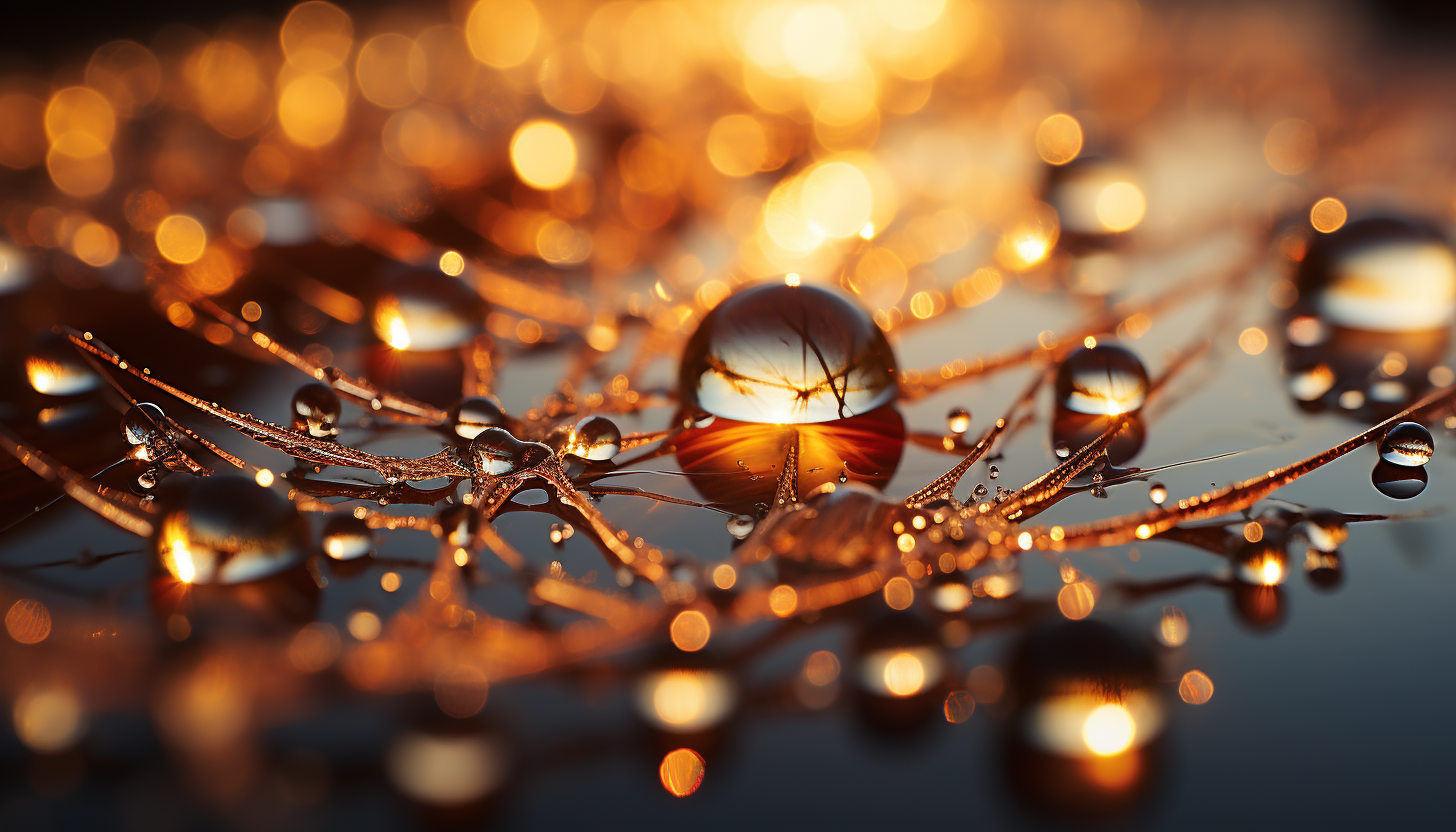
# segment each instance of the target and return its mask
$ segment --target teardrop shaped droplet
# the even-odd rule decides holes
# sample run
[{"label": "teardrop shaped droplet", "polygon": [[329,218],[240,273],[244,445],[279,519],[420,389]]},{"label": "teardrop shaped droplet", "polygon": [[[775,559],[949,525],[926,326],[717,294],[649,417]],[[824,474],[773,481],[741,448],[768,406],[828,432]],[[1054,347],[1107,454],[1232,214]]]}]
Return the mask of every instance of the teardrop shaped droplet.
[{"label": "teardrop shaped droplet", "polygon": [[1146,399],[1149,380],[1143,364],[1132,351],[1117,345],[1100,343],[1092,347],[1080,347],[1065,358],[1059,367],[1056,379],[1056,394],[1059,405],[1078,414],[1115,415],[1137,411]]},{"label": "teardrop shaped droplet", "polygon": [[727,522],[727,529],[730,535],[737,539],[741,540],[747,537],[753,530],[756,524],[756,520],[753,516],[745,514],[731,516]]},{"label": "teardrop shaped droplet", "polygon": [[897,393],[895,358],[887,339],[868,314],[836,291],[813,285],[791,286],[776,282],[751,287],[725,299],[706,316],[686,346],[680,369],[680,392],[682,400],[721,417],[748,422],[780,424],[824,422],[864,414],[891,401]]},{"label": "teardrop shaped droplet", "polygon": [[1430,431],[1421,424],[1414,422],[1401,422],[1390,429],[1381,440],[1379,447],[1380,456],[1386,461],[1401,466],[1423,466],[1430,461],[1434,453],[1434,442]]},{"label": "teardrop shaped droplet", "polygon": [[318,382],[303,384],[294,394],[290,406],[292,425],[295,430],[306,432],[311,436],[317,438],[331,438],[337,436],[339,430],[338,426],[342,412],[341,402],[336,392],[328,385]]},{"label": "teardrop shaped droplet", "polygon": [[606,461],[617,455],[620,450],[622,438],[621,431],[613,421],[603,416],[590,416],[581,420],[571,431],[562,449],[562,453],[590,461]]},{"label": "teardrop shaped droplet", "polygon": [[336,560],[352,560],[368,554],[373,548],[374,543],[372,532],[364,520],[348,515],[339,515],[330,519],[323,528],[322,547],[325,554]]},{"label": "teardrop shaped droplet", "polygon": [[311,549],[307,524],[292,503],[270,489],[258,487],[251,479],[224,475],[198,479],[190,483],[159,521],[151,544],[159,565],[176,580],[190,584],[229,584],[257,580],[282,571],[301,562]]},{"label": "teardrop shaped droplet", "polygon": [[38,393],[54,396],[71,396],[89,392],[98,388],[102,380],[65,336],[52,334],[40,340],[25,358],[25,367],[29,383]]},{"label": "teardrop shaped droplet", "polygon": [[382,341],[399,350],[424,351],[452,349],[462,346],[483,331],[486,304],[478,294],[460,280],[432,271],[410,271],[390,281],[375,303],[372,318],[374,331]]},{"label": "teardrop shaped droplet", "polygon": [[550,447],[541,443],[520,441],[503,428],[493,427],[482,430],[471,442],[470,452],[476,471],[491,476],[504,476],[530,469],[544,461],[554,453]]},{"label": "teardrop shaped droplet", "polygon": [[505,414],[499,404],[489,397],[471,397],[463,400],[453,408],[450,414],[451,424],[456,435],[465,439],[473,439],[487,428],[503,426],[506,420]]}]

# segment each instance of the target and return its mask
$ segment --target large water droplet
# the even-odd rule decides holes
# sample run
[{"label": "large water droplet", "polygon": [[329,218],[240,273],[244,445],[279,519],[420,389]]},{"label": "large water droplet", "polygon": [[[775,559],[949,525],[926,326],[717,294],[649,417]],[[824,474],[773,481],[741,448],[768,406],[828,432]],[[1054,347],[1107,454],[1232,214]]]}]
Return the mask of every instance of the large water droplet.
[{"label": "large water droplet", "polygon": [[530,469],[547,459],[553,452],[550,447],[541,443],[520,441],[503,428],[493,427],[481,431],[470,444],[470,453],[477,471],[492,476],[504,476]]},{"label": "large water droplet", "polygon": [[133,445],[147,445],[157,440],[158,435],[164,431],[165,415],[160,407],[150,402],[142,402],[128,409],[124,415],[121,425],[122,432],[127,442]]},{"label": "large water droplet", "polygon": [[60,335],[49,335],[38,342],[26,357],[25,366],[28,379],[32,387],[39,393],[55,396],[71,396],[93,391],[101,385],[101,378],[90,366],[68,339]]},{"label": "large water droplet", "polygon": [[482,331],[487,306],[479,295],[459,280],[432,271],[412,271],[390,281],[375,303],[372,318],[374,330],[380,339],[396,349],[418,351],[453,349],[467,343]]},{"label": "large water droplet", "polygon": [[175,579],[188,584],[231,584],[259,579],[282,571],[302,561],[310,549],[308,526],[291,502],[271,490],[258,487],[252,480],[234,476],[215,476],[192,481],[160,519],[151,545],[160,566]]},{"label": "large water droplet", "polygon": [[1075,248],[1086,248],[1082,244],[1103,236],[1130,229],[1141,220],[1145,206],[1141,192],[1134,184],[1137,178],[1132,170],[1113,160],[1091,156],[1082,156],[1067,164],[1052,167],[1049,172],[1045,199],[1057,212],[1065,245]]},{"label": "large water droplet", "polygon": [[369,553],[373,547],[373,538],[372,533],[365,521],[350,515],[339,515],[330,519],[323,529],[322,548],[328,556],[337,560],[349,560],[361,557]]},{"label": "large water droplet", "polygon": [[756,520],[753,516],[745,514],[731,516],[727,522],[727,529],[730,535],[737,539],[741,540],[747,537],[753,530],[756,524]]},{"label": "large water droplet", "polygon": [[1423,466],[1431,460],[1434,452],[1434,444],[1432,434],[1422,425],[1415,422],[1401,422],[1390,429],[1381,440],[1379,447],[1380,456],[1386,461],[1401,466]]},{"label": "large water droplet", "polygon": [[1422,493],[1428,482],[1428,474],[1424,466],[1404,466],[1381,460],[1372,471],[1372,485],[1382,494],[1393,499],[1411,499]]},{"label": "large water droplet", "polygon": [[1350,223],[1329,235],[1317,235],[1298,271],[1297,286],[1302,298],[1307,298],[1321,317],[1332,323],[1350,328],[1386,332],[1407,332],[1449,326],[1456,311],[1456,256],[1440,231],[1423,223],[1391,218],[1373,218]]},{"label": "large water droplet", "polygon": [[487,428],[501,426],[507,421],[499,404],[492,399],[484,397],[471,397],[463,400],[451,411],[450,417],[455,435],[465,439],[473,439]]},{"label": "large water droplet", "polygon": [[1116,415],[1134,411],[1142,406],[1148,392],[1148,376],[1142,362],[1128,349],[1113,344],[1099,344],[1090,348],[1082,346],[1063,359],[1056,377],[1056,392],[1059,405],[1077,413],[1096,415]]},{"label": "large water droplet", "polygon": [[292,397],[290,408],[293,429],[303,431],[316,438],[330,438],[336,436],[339,431],[338,425],[342,411],[340,399],[331,386],[317,382],[313,382],[301,386]]},{"label": "large water droplet", "polygon": [[897,392],[895,358],[886,338],[868,314],[838,292],[818,286],[769,283],[746,289],[724,300],[705,317],[686,347],[680,370],[680,390],[683,401],[729,419],[762,423],[814,423],[864,414],[891,401]]},{"label": "large water droplet", "polygon": [[603,416],[590,416],[583,419],[572,429],[563,446],[562,453],[590,461],[608,461],[619,452],[622,439],[621,431],[613,421]]}]

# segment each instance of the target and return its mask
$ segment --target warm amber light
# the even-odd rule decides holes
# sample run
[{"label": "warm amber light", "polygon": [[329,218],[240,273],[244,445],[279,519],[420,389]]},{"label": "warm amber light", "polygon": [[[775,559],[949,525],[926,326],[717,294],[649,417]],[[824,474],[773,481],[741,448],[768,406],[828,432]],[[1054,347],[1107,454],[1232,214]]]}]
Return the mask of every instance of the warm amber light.
[{"label": "warm amber light", "polygon": [[1180,681],[1179,688],[1180,699],[1189,704],[1200,705],[1208,702],[1213,694],[1214,688],[1211,680],[1204,672],[1197,670],[1190,670],[1184,674]]},{"label": "warm amber light", "polygon": [[1348,215],[1346,207],[1340,200],[1332,197],[1327,197],[1321,199],[1314,204],[1310,213],[1310,221],[1315,230],[1324,233],[1331,233],[1342,227],[1346,222]]},{"label": "warm amber light", "polygon": [[156,228],[155,239],[158,250],[167,260],[180,264],[189,264],[197,261],[201,258],[206,247],[207,237],[205,230],[199,221],[187,215],[174,214],[163,219]]},{"label": "warm amber light", "polygon": [[697,610],[687,610],[678,614],[670,624],[670,636],[675,646],[686,652],[693,652],[704,648],[711,637],[711,625],[704,613]]},{"label": "warm amber light", "polygon": [[729,564],[721,564],[714,568],[712,574],[712,578],[715,586],[724,590],[730,589],[735,585],[737,576],[735,568]]},{"label": "warm amber light", "polygon": [[793,614],[797,607],[798,597],[793,587],[786,585],[779,585],[770,592],[769,601],[769,607],[774,614],[780,617],[786,617]]},{"label": "warm amber light", "polygon": [[705,761],[696,751],[686,748],[680,748],[669,752],[664,757],[659,768],[660,781],[667,791],[677,797],[685,797],[694,793],[700,787],[705,771]]},{"label": "warm amber light", "polygon": [[285,135],[296,144],[311,148],[321,147],[333,141],[342,129],[347,106],[347,98],[344,90],[327,75],[311,73],[299,76],[288,83],[281,91],[278,102],[278,119]]},{"label": "warm amber light", "polygon": [[540,32],[540,14],[530,0],[480,0],[472,8],[466,20],[465,32],[470,51],[478,61],[497,68],[513,67],[524,62],[534,49]]},{"label": "warm amber light", "polygon": [[1093,585],[1085,580],[1064,585],[1058,593],[1057,601],[1059,609],[1066,618],[1073,620],[1079,620],[1090,615],[1094,608],[1097,600],[1097,594]]},{"label": "warm amber light", "polygon": [[925,668],[918,657],[908,652],[900,652],[891,657],[885,664],[883,672],[883,679],[885,686],[892,695],[899,697],[912,696],[921,690],[925,682]]},{"label": "warm amber light", "polygon": [[1146,209],[1146,202],[1140,189],[1128,182],[1115,182],[1106,186],[1100,193],[1096,201],[1096,214],[1099,222],[1109,231],[1118,232],[1127,231],[1139,224],[1143,217]]},{"label": "warm amber light", "polygon": [[15,641],[22,644],[35,644],[45,640],[51,632],[51,616],[47,607],[40,600],[22,599],[15,602],[6,613],[5,620],[6,630]]},{"label": "warm amber light", "polygon": [[463,273],[465,265],[463,256],[459,252],[451,250],[442,254],[439,260],[439,267],[442,272],[451,276],[458,276]]},{"label": "warm amber light", "polygon": [[1131,714],[1124,705],[1116,703],[1107,703],[1096,708],[1088,715],[1083,725],[1082,737],[1088,749],[1098,756],[1109,756],[1121,753],[1132,746],[1136,735],[1136,725]]},{"label": "warm amber light", "polygon": [[1268,344],[1268,338],[1261,328],[1255,327],[1248,327],[1239,334],[1238,342],[1241,350],[1249,355],[1257,355],[1263,352]]},{"label": "warm amber light", "polygon": [[1067,114],[1060,113],[1049,116],[1041,122],[1036,133],[1036,145],[1038,153],[1045,162],[1054,165],[1062,165],[1072,161],[1079,155],[1083,142],[1083,135],[1080,123],[1073,117]]},{"label": "warm amber light", "polygon": [[510,157],[515,172],[523,182],[538,189],[551,190],[565,185],[575,172],[577,157],[575,142],[564,128],[552,121],[539,120],[525,123],[515,132],[510,145]]},{"label": "warm amber light", "polygon": [[382,623],[376,614],[367,610],[360,610],[351,614],[347,620],[347,628],[351,636],[360,641],[372,641],[382,633]]},{"label": "warm amber light", "polygon": [[672,725],[684,725],[695,721],[705,708],[707,696],[703,685],[696,674],[685,672],[673,672],[665,675],[656,687],[652,699],[654,708],[658,716],[665,722]]}]

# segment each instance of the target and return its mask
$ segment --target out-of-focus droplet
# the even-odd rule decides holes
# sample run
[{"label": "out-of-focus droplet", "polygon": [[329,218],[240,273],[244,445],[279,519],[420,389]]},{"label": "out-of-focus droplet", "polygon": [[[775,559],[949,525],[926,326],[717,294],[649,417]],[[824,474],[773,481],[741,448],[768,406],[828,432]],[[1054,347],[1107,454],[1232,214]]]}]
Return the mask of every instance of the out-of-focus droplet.
[{"label": "out-of-focus droplet", "polygon": [[891,401],[897,392],[895,357],[882,331],[865,312],[837,292],[814,285],[789,286],[776,281],[746,289],[724,300],[706,316],[686,347],[680,370],[680,389],[683,400],[722,417],[756,423],[816,423],[867,413]]},{"label": "out-of-focus droplet", "polygon": [[450,349],[462,346],[483,331],[486,305],[479,295],[460,281],[436,271],[418,270],[394,278],[375,302],[372,320],[374,331],[381,340],[398,350],[426,351]]},{"label": "out-of-focus droplet", "polygon": [[730,535],[737,539],[741,540],[747,537],[753,530],[756,524],[756,520],[753,516],[745,514],[731,516],[727,522],[727,528]]},{"label": "out-of-focus droplet", "polygon": [[1410,499],[1422,494],[1428,482],[1428,474],[1424,466],[1404,466],[1381,460],[1372,471],[1372,485],[1384,496],[1394,499]]},{"label": "out-of-focus droplet", "polygon": [[16,699],[13,714],[13,722],[16,734],[25,745],[34,751],[42,753],[56,753],[72,747],[85,730],[85,714],[81,701],[71,689],[60,685],[28,686]]},{"label": "out-of-focus droplet", "polygon": [[1295,531],[1302,535],[1311,547],[1322,553],[1334,552],[1349,536],[1348,526],[1343,515],[1330,511],[1314,511],[1306,515],[1303,520],[1296,525]]},{"label": "out-of-focus droplet", "polygon": [[1434,440],[1428,429],[1416,422],[1401,422],[1390,429],[1381,440],[1379,447],[1380,455],[1384,460],[1397,465],[1410,467],[1426,465],[1434,455]]},{"label": "out-of-focus droplet", "polygon": [[531,468],[548,458],[553,452],[549,446],[535,442],[521,442],[501,427],[484,428],[472,441],[470,448],[471,457],[478,471],[493,476],[504,476]]},{"label": "out-of-focus droplet", "polygon": [[50,612],[44,603],[33,599],[21,599],[13,603],[5,615],[6,630],[15,641],[21,644],[35,644],[45,640],[50,634],[52,625]]},{"label": "out-of-focus droplet", "polygon": [[949,432],[955,435],[962,435],[968,430],[971,422],[971,415],[969,411],[961,407],[957,407],[950,410],[947,416],[947,424]]},{"label": "out-of-focus droplet", "polygon": [[1067,409],[1084,414],[1115,415],[1137,411],[1145,401],[1149,382],[1146,369],[1134,353],[1120,346],[1109,344],[1099,344],[1091,348],[1081,347],[1069,355],[1060,365],[1056,378],[1056,391],[1058,403]]},{"label": "out-of-focus droplet", "polygon": [[339,429],[338,425],[342,412],[341,400],[331,386],[318,382],[312,382],[303,385],[293,394],[290,407],[293,429],[303,431],[316,438],[330,438],[338,435]]},{"label": "out-of-focus droplet", "polygon": [[510,771],[510,759],[502,742],[484,731],[457,731],[447,733],[410,731],[399,738],[390,749],[386,761],[386,769],[391,783],[406,796],[427,805],[445,807],[458,807],[482,800],[496,790],[506,779]]},{"label": "out-of-focus droplet", "polygon": [[700,786],[705,773],[705,761],[701,755],[689,748],[680,748],[666,753],[659,767],[660,780],[664,788],[675,797],[686,797],[694,793]]},{"label": "out-of-focus droplet", "polygon": [[1071,451],[1070,447],[1067,445],[1059,442],[1054,448],[1055,455],[1060,459],[1066,459],[1070,457]]},{"label": "out-of-focus droplet", "polygon": [[0,295],[12,293],[26,286],[29,282],[31,272],[29,259],[23,250],[6,242],[0,241]]},{"label": "out-of-focus droplet", "polygon": [[1315,311],[1325,320],[1347,328],[1385,332],[1409,332],[1449,326],[1456,315],[1456,255],[1442,234],[1430,225],[1398,219],[1374,218],[1350,223],[1327,235],[1317,235],[1300,266],[1296,282],[1300,298],[1312,298]]},{"label": "out-of-focus droplet", "polygon": [[158,564],[176,580],[191,584],[231,584],[261,579],[300,563],[311,549],[308,526],[293,504],[272,490],[257,487],[252,480],[234,476],[214,476],[193,481],[159,520],[151,545]]},{"label": "out-of-focus droplet", "polygon": [[323,528],[322,548],[329,557],[338,560],[350,560],[364,556],[372,550],[374,544],[372,533],[365,521],[349,515],[340,515],[330,519]]},{"label": "out-of-focus droplet", "polygon": [[1158,626],[1155,632],[1155,636],[1160,643],[1168,647],[1179,647],[1187,641],[1189,633],[1188,621],[1184,612],[1176,606],[1166,606],[1163,610]]},{"label": "out-of-focus droplet", "polygon": [[499,404],[492,399],[484,397],[471,397],[463,400],[451,411],[450,417],[454,432],[458,436],[465,439],[473,439],[485,429],[504,425],[506,418]]},{"label": "out-of-focus droplet", "polygon": [[606,461],[617,455],[620,450],[622,435],[620,430],[612,420],[602,416],[590,416],[581,420],[572,429],[562,449],[562,453],[590,461]]},{"label": "out-of-focus droplet", "polygon": [[1179,685],[1179,694],[1182,700],[1188,704],[1199,705],[1204,704],[1210,700],[1214,690],[1213,682],[1206,674],[1198,670],[1190,670],[1183,675]]},{"label": "out-of-focus droplet", "polygon": [[1237,578],[1246,584],[1254,586],[1272,587],[1283,583],[1287,575],[1287,556],[1283,549],[1272,542],[1261,538],[1259,542],[1248,544],[1239,552],[1235,559],[1235,573]]},{"label": "out-of-focus droplet", "polygon": [[55,396],[71,396],[89,392],[98,388],[102,380],[65,336],[49,335],[40,341],[25,358],[26,373],[31,386],[39,393]]},{"label": "out-of-focus droplet", "polygon": [[669,629],[670,637],[674,645],[685,652],[695,652],[706,646],[711,636],[711,625],[706,615],[701,610],[685,610],[673,618]]},{"label": "out-of-focus droplet", "polygon": [[994,480],[998,478],[1000,474],[999,467],[995,465],[991,465],[988,469],[988,477]]},{"label": "out-of-focus droplet", "polygon": [[1156,505],[1161,506],[1166,500],[1168,496],[1168,491],[1165,485],[1159,482],[1153,482],[1149,488],[1149,496],[1151,501]]},{"label": "out-of-focus droplet", "polygon": [[1295,372],[1289,379],[1288,386],[1291,395],[1297,400],[1303,402],[1315,402],[1324,396],[1335,384],[1336,378],[1332,369],[1326,364],[1321,363]]},{"label": "out-of-focus droplet", "polygon": [[944,704],[944,714],[947,721],[956,724],[962,723],[969,719],[975,709],[975,701],[971,693],[965,690],[955,690],[948,694]]}]

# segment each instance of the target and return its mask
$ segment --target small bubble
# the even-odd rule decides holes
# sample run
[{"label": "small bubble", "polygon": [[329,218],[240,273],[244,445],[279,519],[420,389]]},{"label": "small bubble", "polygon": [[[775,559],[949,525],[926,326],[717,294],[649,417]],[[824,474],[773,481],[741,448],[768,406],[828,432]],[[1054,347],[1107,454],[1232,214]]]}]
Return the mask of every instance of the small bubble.
[{"label": "small bubble", "polygon": [[1149,497],[1154,504],[1161,506],[1166,500],[1168,496],[1168,492],[1166,486],[1159,482],[1155,482],[1150,485],[1149,492]]},{"label": "small bubble", "polygon": [[1054,452],[1057,457],[1064,460],[1070,457],[1071,451],[1067,444],[1059,443],[1054,447]]},{"label": "small bubble", "polygon": [[991,479],[995,479],[999,477],[1000,472],[998,466],[992,465],[989,468],[989,476]]},{"label": "small bubble", "polygon": [[988,493],[988,489],[986,485],[982,483],[978,483],[973,490],[973,493],[976,498],[982,498]]}]

